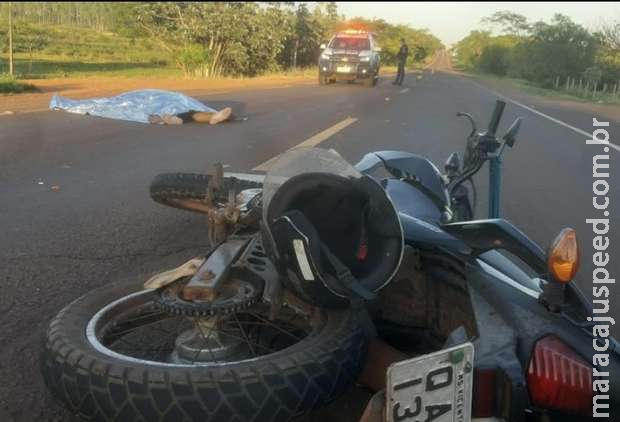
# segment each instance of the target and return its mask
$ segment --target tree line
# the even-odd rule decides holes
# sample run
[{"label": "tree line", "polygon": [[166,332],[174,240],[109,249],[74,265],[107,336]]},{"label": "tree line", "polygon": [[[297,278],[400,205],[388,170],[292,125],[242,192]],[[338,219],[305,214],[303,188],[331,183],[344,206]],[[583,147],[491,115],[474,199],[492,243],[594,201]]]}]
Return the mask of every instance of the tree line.
[{"label": "tree line", "polygon": [[543,21],[529,22],[524,16],[507,11],[500,11],[484,19],[482,23],[500,30],[501,34],[493,36],[490,30],[475,30],[456,44],[455,51],[461,66],[501,76],[507,76],[524,79],[548,88],[557,85],[559,81],[583,78],[596,86],[607,84],[616,84],[620,79],[620,22],[609,24],[592,33],[566,16],[557,13],[549,24]]},{"label": "tree line", "polygon": [[[169,59],[188,76],[211,77],[223,75],[250,76],[286,69],[316,65],[321,45],[337,31],[354,24],[375,32],[383,52],[383,63],[394,63],[400,38],[406,39],[416,60],[423,60],[443,47],[440,41],[426,30],[415,29],[405,25],[395,25],[380,19],[355,18],[348,21],[339,13],[335,2],[307,3],[303,2],[37,2],[13,3],[13,20],[16,27],[21,25],[28,30],[16,41],[24,52],[24,46],[32,37],[25,33],[35,31],[34,25],[56,25],[91,28],[101,32],[112,32],[127,37],[147,39],[157,43],[162,55]],[[0,9],[0,19],[5,23],[8,12],[5,2]],[[30,41],[28,51],[32,51],[39,43]]]}]

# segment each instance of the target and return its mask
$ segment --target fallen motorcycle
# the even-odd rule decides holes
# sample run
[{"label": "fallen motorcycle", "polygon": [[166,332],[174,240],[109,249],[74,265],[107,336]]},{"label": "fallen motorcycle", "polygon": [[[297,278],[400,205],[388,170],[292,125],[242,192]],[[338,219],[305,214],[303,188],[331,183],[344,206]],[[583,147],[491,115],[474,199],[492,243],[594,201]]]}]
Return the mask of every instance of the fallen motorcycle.
[{"label": "fallen motorcycle", "polygon": [[[427,421],[450,422],[475,420],[534,421],[585,421],[592,417],[593,383],[591,306],[572,283],[580,260],[574,230],[563,230],[547,253],[499,215],[501,157],[506,147],[514,146],[521,120],[515,122],[500,141],[496,135],[504,105],[498,102],[487,131],[478,133],[471,116],[462,114],[473,123],[463,160],[455,153],[447,160],[444,175],[427,159],[407,152],[385,151],[369,153],[353,167],[334,151],[298,148],[280,155],[267,174],[226,174],[220,165],[212,175],[165,173],[154,178],[150,195],[158,203],[207,215],[211,248],[207,254],[144,282],[108,284],[68,304],[50,323],[43,358],[43,371],[48,388],[84,420],[115,420],[288,421],[340,398],[356,381],[376,390],[385,389],[381,418],[390,421]],[[476,203],[473,178],[488,161],[490,174],[489,219],[475,220]],[[619,343],[609,338],[610,364],[604,371],[619,375]],[[611,408],[620,404],[617,395],[611,398]]]}]

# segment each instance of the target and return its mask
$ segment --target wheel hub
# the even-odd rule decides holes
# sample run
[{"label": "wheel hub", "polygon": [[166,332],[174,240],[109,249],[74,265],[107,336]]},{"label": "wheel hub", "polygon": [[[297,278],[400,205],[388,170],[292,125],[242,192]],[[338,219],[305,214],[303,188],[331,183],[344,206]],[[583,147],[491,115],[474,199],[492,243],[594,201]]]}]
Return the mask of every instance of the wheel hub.
[{"label": "wheel hub", "polygon": [[247,354],[247,349],[241,338],[241,334],[238,329],[225,335],[218,327],[222,323],[214,318],[206,318],[198,320],[194,328],[184,332],[178,336],[175,342],[175,349],[172,355],[172,361],[176,363],[210,362],[225,361],[231,358],[245,358]]}]

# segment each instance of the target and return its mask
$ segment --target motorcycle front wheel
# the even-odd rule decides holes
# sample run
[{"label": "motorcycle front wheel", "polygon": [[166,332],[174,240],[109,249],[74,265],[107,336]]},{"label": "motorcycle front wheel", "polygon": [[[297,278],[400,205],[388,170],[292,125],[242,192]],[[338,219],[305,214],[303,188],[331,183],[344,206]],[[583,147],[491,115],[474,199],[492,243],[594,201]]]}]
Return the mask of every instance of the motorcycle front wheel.
[{"label": "motorcycle front wheel", "polygon": [[[53,320],[48,328],[42,363],[44,378],[49,389],[75,413],[85,420],[143,421],[286,421],[329,403],[343,394],[355,381],[362,367],[366,351],[366,343],[353,312],[316,309],[309,316],[285,307],[276,320],[270,319],[264,305],[258,304],[232,315],[223,316],[220,322],[207,324],[211,329],[203,334],[205,342],[189,356],[190,344],[179,341],[195,328],[199,318],[183,315],[170,315],[156,305],[157,290],[142,290],[139,283],[117,283],[104,286],[85,295],[67,306]],[[217,327],[217,342],[210,337],[212,327]]]},{"label": "motorcycle front wheel", "polygon": [[[211,175],[190,173],[163,173],[156,176],[153,180],[150,186],[150,193],[151,197],[154,201],[171,207],[199,213],[207,213],[209,208],[205,208],[207,201],[207,194],[209,183],[212,177]],[[224,177],[222,189],[215,199],[221,201],[226,201],[228,198],[228,192],[233,189],[236,194],[247,189],[258,189],[263,187],[261,183],[238,179],[234,177]]]}]

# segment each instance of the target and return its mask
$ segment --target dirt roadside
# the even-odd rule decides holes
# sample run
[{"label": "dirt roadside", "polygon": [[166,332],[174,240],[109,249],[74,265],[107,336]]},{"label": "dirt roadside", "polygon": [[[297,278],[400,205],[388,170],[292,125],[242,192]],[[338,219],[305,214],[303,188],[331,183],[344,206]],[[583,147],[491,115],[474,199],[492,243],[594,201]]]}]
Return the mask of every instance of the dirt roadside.
[{"label": "dirt roadside", "polygon": [[[17,94],[0,95],[0,116],[48,110],[51,98],[55,94],[77,99],[118,95],[123,92],[140,89],[158,89],[176,91],[192,96],[201,96],[232,91],[263,89],[284,88],[295,85],[309,85],[318,84],[315,72],[302,72],[304,73],[260,76],[252,78],[191,79],[175,78],[102,77],[66,78],[24,80],[22,81],[36,86],[37,92]],[[393,76],[394,72],[390,66],[381,69],[380,76]]]},{"label": "dirt roadside", "polygon": [[527,93],[513,86],[509,81],[495,80],[488,78],[477,78],[463,73],[462,76],[468,77],[486,86],[491,89],[499,91],[513,98],[524,101],[529,97],[535,97],[538,103],[542,106],[556,106],[562,108],[573,110],[588,114],[604,117],[608,119],[620,122],[620,106],[615,104],[609,104],[597,103],[549,97]]},{"label": "dirt roadside", "polygon": [[163,79],[140,78],[104,77],[27,80],[23,81],[35,85],[39,91],[34,93],[30,93],[0,96],[0,114],[8,112],[20,113],[47,110],[51,99],[55,93],[72,98],[84,98],[110,96],[137,89],[157,89],[177,91],[190,95],[195,96],[226,92],[232,90],[265,89],[304,84],[312,84],[316,82],[316,77],[307,75],[283,75],[281,76],[268,76],[244,79],[216,79],[212,80],[178,79],[169,78]]},{"label": "dirt roadside", "polygon": [[492,77],[485,77],[481,75],[471,74],[459,71],[454,68],[449,55],[446,51],[442,51],[428,67],[433,71],[438,71],[455,74],[469,79],[478,83],[492,90],[497,90],[503,94],[516,99],[527,104],[529,98],[535,98],[537,103],[543,106],[557,107],[594,115],[604,117],[614,121],[620,122],[620,106],[613,104],[606,104],[581,101],[538,95],[526,92],[516,87],[509,80]]}]

